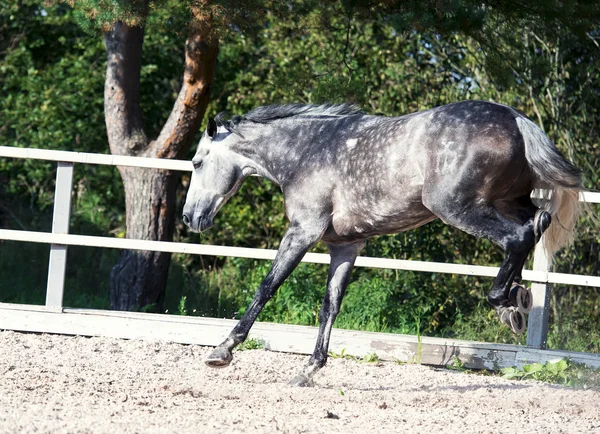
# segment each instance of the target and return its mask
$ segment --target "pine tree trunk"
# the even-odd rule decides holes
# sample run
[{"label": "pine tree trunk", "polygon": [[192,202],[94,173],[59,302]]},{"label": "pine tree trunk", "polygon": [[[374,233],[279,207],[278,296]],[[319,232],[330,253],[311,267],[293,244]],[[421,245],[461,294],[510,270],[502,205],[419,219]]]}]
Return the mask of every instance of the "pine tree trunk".
[{"label": "pine tree trunk", "polygon": [[[175,193],[177,174],[169,171],[139,168],[124,168],[120,169],[125,189],[126,205],[127,238],[148,240],[171,241],[173,237]],[[169,266],[171,257],[170,253],[132,250],[125,250],[111,272],[110,279],[111,292],[110,296],[111,308],[117,310],[137,310],[162,311]]]},{"label": "pine tree trunk", "polygon": [[[210,18],[204,18],[191,25],[185,51],[186,57],[182,88],[166,123],[157,139],[151,142],[144,133],[139,102],[141,59],[144,33],[142,28],[129,26],[119,21],[112,30],[104,35],[108,59],[105,87],[105,115],[110,148],[113,154],[163,158],[183,158],[190,146],[194,135],[198,130],[208,102],[213,81],[218,49],[218,41],[212,32]],[[148,240],[171,241],[173,234],[177,174],[169,171],[150,169],[119,167],[125,190],[127,238]],[[113,267],[110,278],[111,308],[117,310],[141,310],[162,311],[171,253],[136,251],[123,251],[117,264]]]}]

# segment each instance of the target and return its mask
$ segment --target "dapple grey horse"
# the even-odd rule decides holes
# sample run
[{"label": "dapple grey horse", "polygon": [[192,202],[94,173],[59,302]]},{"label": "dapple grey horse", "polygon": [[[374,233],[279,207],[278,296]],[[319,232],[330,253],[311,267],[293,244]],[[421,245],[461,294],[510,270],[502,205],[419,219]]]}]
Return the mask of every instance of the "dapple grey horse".
[{"label": "dapple grey horse", "polygon": [[[290,222],[270,271],[260,285],[248,309],[225,341],[214,350],[206,362],[210,367],[226,366],[232,361],[232,349],[244,341],[261,310],[310,249],[321,240],[327,245],[331,258],[326,292],[319,317],[320,327],[315,349],[308,364],[291,382],[297,385],[311,385],[314,374],[326,364],[331,329],[338,313],[355,260],[368,238],[413,229],[437,218],[472,235],[489,239],[505,250],[505,257],[488,297],[489,302],[498,310],[502,320],[518,332],[523,328],[525,306],[520,306],[511,289],[518,285],[526,258],[541,234],[549,256],[569,241],[578,212],[578,195],[582,187],[581,171],[566,160],[540,128],[519,111],[501,104],[479,101],[464,101],[403,116],[390,118],[368,115],[348,105],[306,105],[294,104],[260,107],[244,115],[226,119],[222,114],[210,120],[193,159],[194,168],[182,218],[193,231],[203,231],[211,227],[215,215],[248,176],[261,176],[279,185],[284,194],[286,214]],[[532,189],[543,188],[550,193],[539,209],[531,200]]]}]

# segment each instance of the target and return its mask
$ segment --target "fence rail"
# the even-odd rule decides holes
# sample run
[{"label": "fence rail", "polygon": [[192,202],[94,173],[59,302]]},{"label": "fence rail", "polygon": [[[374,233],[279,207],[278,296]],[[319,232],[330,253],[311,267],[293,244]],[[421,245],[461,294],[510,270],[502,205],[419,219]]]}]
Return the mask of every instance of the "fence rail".
[{"label": "fence rail", "polygon": [[[106,237],[4,229],[0,229],[0,240],[5,240],[71,246],[80,246],[166,252],[175,253],[271,260],[275,258],[277,250],[170,242]],[[495,277],[500,267],[408,260],[403,260],[360,256],[354,265],[360,267],[425,272],[430,272],[485,277]],[[569,284],[580,286],[600,287],[600,276],[579,275],[523,269],[523,279],[528,281],[542,283]],[[308,253],[303,257],[303,262],[319,264],[329,264],[330,258],[328,254],[320,253]]]},{"label": "fence rail", "polygon": [[[189,171],[193,169],[191,162],[184,161],[47,150],[19,148],[0,146],[0,157],[57,161],[57,172],[52,233],[0,229],[0,239],[27,242],[46,243],[51,245],[46,300],[46,307],[63,310],[63,294],[67,246],[71,245],[209,255],[238,257],[269,260],[274,259],[276,251],[272,250],[223,246],[126,239],[68,234],[73,180],[73,167],[74,163],[138,167],[170,170]],[[545,349],[548,328],[549,306],[549,285],[553,283],[600,287],[600,276],[591,276],[549,272],[551,264],[540,244],[535,248],[533,270],[523,270],[523,279],[533,282],[532,288],[534,301],[533,310],[529,313],[527,347]],[[360,256],[356,262],[356,266],[365,267],[444,273],[488,277],[495,277],[499,267],[402,260]],[[302,261],[314,263],[329,264],[329,254],[307,253]],[[600,203],[600,192],[582,192],[580,199],[590,203]],[[7,308],[0,305],[0,310]]]}]

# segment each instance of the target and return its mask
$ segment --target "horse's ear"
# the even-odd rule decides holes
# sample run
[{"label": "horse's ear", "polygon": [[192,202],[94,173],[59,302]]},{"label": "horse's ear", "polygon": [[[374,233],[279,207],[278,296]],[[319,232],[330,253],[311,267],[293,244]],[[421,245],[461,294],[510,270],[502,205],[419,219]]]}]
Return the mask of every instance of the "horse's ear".
[{"label": "horse's ear", "polygon": [[212,139],[216,136],[217,130],[217,125],[215,120],[213,119],[215,118],[209,118],[208,122],[207,131],[208,136]]}]

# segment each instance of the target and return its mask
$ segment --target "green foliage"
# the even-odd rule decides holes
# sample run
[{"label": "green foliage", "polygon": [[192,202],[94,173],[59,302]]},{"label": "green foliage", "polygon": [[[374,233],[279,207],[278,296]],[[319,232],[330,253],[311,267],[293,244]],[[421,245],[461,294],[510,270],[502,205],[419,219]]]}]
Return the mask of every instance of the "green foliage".
[{"label": "green foliage", "polygon": [[252,338],[248,338],[250,339],[247,339],[235,349],[238,351],[253,350],[260,349],[264,349],[266,348],[266,344],[263,340]]},{"label": "green foliage", "polygon": [[376,353],[369,353],[362,357],[353,356],[346,353],[346,349],[342,349],[341,353],[336,353],[332,351],[328,351],[328,357],[332,359],[340,359],[351,360],[360,362],[365,363],[379,363],[381,360]]},{"label": "green foliage", "polygon": [[186,296],[182,296],[180,299],[177,311],[177,314],[181,316],[187,316],[188,314],[188,312],[186,308],[186,304],[187,298]]},{"label": "green foliage", "polygon": [[[209,115],[225,109],[239,115],[259,105],[295,101],[310,103],[351,101],[370,113],[398,115],[462,99],[489,99],[515,106],[539,122],[558,146],[584,169],[588,188],[599,188],[600,145],[597,134],[600,112],[596,83],[600,80],[599,58],[593,40],[598,32],[581,35],[572,32],[574,11],[551,12],[554,5],[534,1],[539,16],[548,13],[566,27],[546,29],[531,17],[523,22],[523,12],[505,2],[495,3],[510,19],[474,8],[471,1],[448,2],[432,10],[429,2],[383,2],[379,12],[389,14],[381,20],[360,6],[365,2],[326,3],[294,2],[293,9],[245,16],[255,21],[254,32],[242,33],[234,24],[223,30],[217,77]],[[189,2],[155,1],[145,11],[132,4],[97,1],[77,2],[75,12],[64,4],[44,7],[39,1],[27,0],[17,3],[0,1],[0,145],[108,153],[102,102],[105,56],[102,40],[96,32],[86,33],[78,27],[95,7],[105,11],[88,29],[129,14],[147,25],[140,97],[148,133],[155,137],[166,119],[181,84],[183,43],[190,14]],[[526,336],[514,337],[485,302],[491,279],[383,270],[355,269],[336,327],[444,336],[493,342],[524,343]],[[239,319],[271,264],[267,261],[173,254],[166,303],[169,312]],[[220,212],[211,231],[203,235],[191,234],[178,220],[174,237],[179,241],[276,249],[286,226],[283,195],[272,183],[252,178]],[[478,241],[438,221],[416,230],[370,241],[363,254],[397,259],[498,265],[503,254],[487,241]],[[1,159],[0,168],[0,223],[3,227],[50,230],[55,164]],[[71,233],[124,236],[123,188],[116,169],[76,164]],[[549,345],[554,348],[600,352],[599,294],[597,289],[555,286]],[[48,246],[5,242],[0,246],[1,301],[43,304]],[[316,325],[328,273],[324,265],[302,264],[262,312],[259,320]],[[100,249],[70,248],[65,300],[68,306],[108,307],[108,274],[119,252]],[[585,219],[575,246],[558,256],[557,271],[599,275],[598,229]],[[177,203],[180,211],[189,177],[183,174]],[[455,32],[468,23],[471,37]],[[492,41],[483,34],[493,29],[498,36]],[[214,2],[224,10],[232,3]],[[426,31],[432,26],[444,32]]]},{"label": "green foliage", "polygon": [[101,0],[73,0],[65,2],[74,6],[76,20],[83,29],[91,33],[94,29],[98,28],[103,30],[109,28],[115,21],[120,20],[132,26],[137,25],[143,25],[147,19],[148,9],[146,2],[140,1],[123,1]]},{"label": "green foliage", "polygon": [[[319,312],[327,274],[326,267],[322,266],[317,267],[306,264],[301,264],[290,277],[286,280],[277,293],[259,316],[259,320],[293,324],[317,325]],[[250,302],[254,292],[270,268],[270,262],[263,262],[247,272],[245,284],[245,299],[239,313],[243,314],[246,307]]]},{"label": "green foliage", "polygon": [[[4,241],[0,241],[0,276],[2,276],[0,283],[0,302],[9,302],[23,304],[35,304],[40,305],[45,303],[49,253],[49,246],[30,243],[25,244],[12,241]],[[27,273],[17,272],[23,268],[27,269]]]},{"label": "green foliage", "polygon": [[454,354],[452,364],[445,366],[449,369],[454,370],[461,372],[465,372],[468,371],[463,362],[455,355]]},{"label": "green foliage", "polygon": [[336,353],[332,351],[329,351],[327,356],[333,359],[355,359],[355,356],[353,356],[346,354],[346,350],[344,347],[340,353]]},{"label": "green foliage", "polygon": [[[39,2],[28,0],[15,10],[0,3],[0,22],[12,24],[3,28],[3,39],[10,43],[2,55],[0,70],[0,143],[5,146],[41,148],[105,153],[107,151],[102,98],[105,55],[101,39],[84,36],[73,21],[72,11],[64,6],[42,7]],[[75,165],[76,182],[72,229],[95,234],[105,233],[119,224],[122,218],[123,189],[116,170],[110,167]],[[4,188],[0,193],[0,209],[8,210],[28,205],[31,210],[45,211],[53,201],[55,163],[30,160],[13,160],[1,159],[0,164],[0,181]],[[48,230],[51,219],[39,220],[40,212],[36,211],[21,219],[7,218],[5,224],[10,227],[16,224],[22,229],[37,229]]]},{"label": "green foliage", "polygon": [[361,359],[366,363],[377,363],[381,361],[381,359],[374,353],[370,353],[366,355]]},{"label": "green foliage", "polygon": [[458,339],[481,341],[524,345],[526,342],[526,333],[519,336],[513,334],[509,328],[499,322],[497,312],[489,306],[482,293],[478,305],[474,308],[467,311],[457,310],[455,317],[453,319],[452,326],[445,330],[445,335],[450,335]]},{"label": "green foliage", "polygon": [[[151,0],[147,1],[133,0],[122,1],[116,0],[49,0],[48,4],[68,4],[73,8],[75,21],[86,33],[95,34],[110,30],[117,20],[131,26],[145,27],[149,33],[185,33],[188,27],[211,20],[215,33],[227,28],[242,29],[247,32],[256,31],[263,23],[266,10],[279,10],[281,5],[277,1],[269,0],[246,0],[242,2],[235,0],[200,1],[194,0]],[[290,9],[297,13],[301,13],[307,8],[299,2],[293,2],[298,4],[290,4]]]},{"label": "green foliage", "polygon": [[526,379],[531,379],[551,383],[575,387],[592,388],[600,388],[600,369],[589,368],[584,365],[577,364],[567,359],[562,359],[556,362],[536,363],[525,365],[520,368],[511,367],[502,369],[501,374],[504,378],[521,380]]},{"label": "green foliage", "polygon": [[[0,130],[0,142],[5,146],[28,147],[69,150],[105,151],[106,136],[103,130],[103,110],[102,93],[104,76],[101,68],[89,68],[96,63],[103,64],[105,58],[101,41],[83,37],[72,19],[71,11],[63,7],[43,8],[39,3],[29,0],[18,8],[0,7],[0,22],[11,24],[3,29],[3,35],[7,45],[0,62],[0,115],[2,119]],[[0,162],[0,179],[8,195],[29,197],[32,202],[43,209],[52,203],[53,185],[52,168],[55,164],[28,160]],[[86,178],[97,184],[103,184],[103,190],[111,193],[106,169],[100,171],[81,166],[77,171],[78,178]],[[121,187],[116,184],[115,188],[118,192]]]},{"label": "green foliage", "polygon": [[[44,244],[24,243],[3,240],[0,244],[0,302],[43,305],[45,301],[50,247]],[[68,250],[67,260],[69,264],[80,266],[67,266],[64,295],[64,305],[71,307],[105,309],[109,309],[109,299],[108,282],[110,270],[118,255],[118,251],[105,249],[71,246]]]},{"label": "green foliage", "polygon": [[[595,310],[599,307],[594,303],[594,297],[589,295],[586,297],[580,294],[569,300],[573,295],[571,294],[554,304],[555,308],[552,310],[547,344],[549,348],[563,349],[569,351],[581,351],[593,353],[600,353],[600,330]],[[582,292],[590,289],[577,288],[574,292]]]}]

